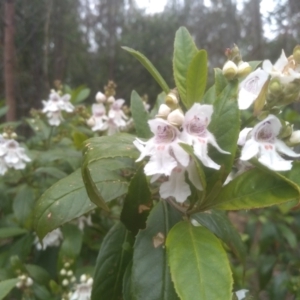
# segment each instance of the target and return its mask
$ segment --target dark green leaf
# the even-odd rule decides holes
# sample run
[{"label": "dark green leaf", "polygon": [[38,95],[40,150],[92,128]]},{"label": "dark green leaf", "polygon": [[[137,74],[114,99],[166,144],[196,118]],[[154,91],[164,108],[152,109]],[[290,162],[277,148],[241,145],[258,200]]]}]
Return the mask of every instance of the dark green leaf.
[{"label": "dark green leaf", "polygon": [[273,176],[258,169],[252,169],[242,174],[226,185],[212,203],[209,203],[208,207],[213,207],[224,210],[235,210],[259,208],[278,204],[295,199],[299,197],[299,192],[287,182],[275,176]]},{"label": "dark green leaf", "polygon": [[164,201],[160,201],[153,209],[148,217],[146,229],[142,230],[138,233],[134,247],[134,251],[132,271],[132,289],[135,300],[150,300],[154,299],[167,300],[174,300],[178,299],[170,275],[167,259],[165,245],[166,238],[170,229],[181,220],[182,216],[178,211],[171,207]]},{"label": "dark green leaf", "polygon": [[180,27],[177,31],[175,37],[174,47],[173,64],[173,69],[175,82],[177,87],[182,101],[185,106],[189,107],[187,100],[187,93],[186,89],[187,87],[186,80],[189,66],[191,62],[194,57],[198,52],[198,50],[191,36],[188,31],[185,27]]},{"label": "dark green leaf", "polygon": [[186,87],[186,107],[189,108],[196,102],[201,102],[206,87],[207,75],[207,54],[205,50],[200,50],[193,58],[190,64],[187,72]]},{"label": "dark green leaf", "polygon": [[131,48],[127,47],[122,47],[123,49],[127,51],[140,61],[140,62],[149,72],[160,86],[165,93],[168,93],[170,90],[167,84],[155,67],[153,65],[144,55],[137,51]]},{"label": "dark green leaf", "polygon": [[47,285],[48,285],[49,282],[51,278],[49,273],[44,269],[41,267],[37,265],[30,264],[26,264],[25,267],[28,272],[29,276],[36,282],[40,284]]},{"label": "dark green leaf", "polygon": [[34,227],[40,239],[42,239],[47,233],[64,224],[94,209],[95,205],[91,203],[86,192],[81,175],[81,170],[78,170],[59,181],[49,188],[39,199],[36,204],[34,211]]},{"label": "dark green leaf", "polygon": [[17,227],[2,227],[4,228],[0,228],[0,239],[4,239],[16,236],[21,235],[28,233],[29,232],[25,229]]},{"label": "dark green leaf", "polygon": [[150,138],[152,134],[149,128],[148,121],[148,114],[145,109],[143,102],[139,95],[134,91],[132,91],[131,98],[131,105],[130,107],[135,126],[136,132],[138,137],[145,138]]},{"label": "dark green leaf", "polygon": [[14,278],[12,279],[8,279],[0,282],[0,300],[4,299],[15,286],[16,284],[19,280],[18,278]]},{"label": "dark green leaf", "polygon": [[132,262],[128,264],[123,277],[123,296],[124,300],[132,300],[134,299],[131,286],[131,282],[132,266]]},{"label": "dark green leaf", "polygon": [[202,99],[203,104],[214,104],[214,102],[216,98],[216,89],[214,84],[213,86],[209,88],[206,92],[203,97],[203,101]]},{"label": "dark green leaf", "polygon": [[167,248],[168,259],[171,271],[171,275],[177,292],[181,299],[192,300],[231,299],[233,280],[227,255],[220,242],[209,230],[203,227],[195,227],[187,222],[180,222],[173,227],[168,235],[166,244]]},{"label": "dark green leaf", "polygon": [[227,86],[228,82],[228,81],[224,75],[222,70],[218,68],[214,68],[215,78],[215,96],[218,97],[225,88]]},{"label": "dark green leaf", "polygon": [[201,212],[190,216],[194,219],[199,223],[204,226],[212,232],[224,242],[233,252],[242,263],[245,263],[246,255],[246,251],[245,246],[241,239],[240,235],[237,231],[233,226],[226,215],[221,211],[213,210],[209,210],[211,211]]},{"label": "dark green leaf", "polygon": [[48,175],[53,177],[57,179],[61,179],[67,176],[67,174],[59,169],[55,167],[40,167],[35,170],[34,173],[39,176],[44,175]]},{"label": "dark green leaf", "polygon": [[167,94],[163,92],[161,93],[157,96],[157,98],[155,104],[151,111],[149,115],[150,120],[151,119],[155,118],[155,117],[158,113],[158,112],[160,105],[164,103],[165,101],[166,95]]},{"label": "dark green leaf", "polygon": [[144,167],[145,166],[141,165],[134,176],[131,180],[129,187],[128,192],[125,198],[121,215],[121,220],[129,230],[135,234],[137,234],[138,230],[145,228],[146,222],[147,217],[152,206],[151,193],[148,184],[147,179],[144,173]]},{"label": "dark green leaf", "polygon": [[132,253],[133,237],[130,232],[126,230],[125,226],[121,222],[112,227],[111,229],[103,240],[99,254],[97,259],[94,277],[94,283],[92,293],[91,300],[117,300],[121,299],[122,293],[122,281],[125,270],[132,257]]},{"label": "dark green leaf", "polygon": [[60,256],[61,258],[66,257],[75,259],[80,253],[82,244],[83,235],[78,226],[71,224],[67,224],[62,227],[63,238],[63,242],[61,246],[60,252]]}]

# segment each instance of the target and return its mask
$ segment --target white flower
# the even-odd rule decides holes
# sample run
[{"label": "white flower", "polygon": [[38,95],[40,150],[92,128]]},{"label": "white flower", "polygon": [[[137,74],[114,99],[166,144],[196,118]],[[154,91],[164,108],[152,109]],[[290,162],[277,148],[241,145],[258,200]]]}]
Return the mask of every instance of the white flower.
[{"label": "white flower", "polygon": [[249,108],[254,101],[256,100],[260,93],[264,85],[268,79],[268,73],[260,68],[258,68],[258,69],[251,73],[241,82],[239,86],[238,103],[239,109],[243,110]]},{"label": "white flower", "polygon": [[106,97],[103,93],[99,91],[96,95],[95,98],[98,103],[104,103],[106,101]]},{"label": "white flower", "polygon": [[8,139],[1,142],[0,149],[0,173],[5,173],[4,171],[6,167],[13,168],[17,170],[26,168],[26,162],[30,162],[31,160],[25,153],[25,149],[20,146],[18,142],[12,139]]},{"label": "white flower", "polygon": [[243,289],[235,292],[236,296],[238,299],[238,300],[242,300],[245,299],[246,295],[246,293],[249,291],[245,289]]},{"label": "white flower", "polygon": [[187,167],[189,160],[189,155],[177,144],[180,142],[179,137],[180,132],[177,128],[173,126],[163,119],[158,118],[153,120],[149,120],[148,123],[152,132],[154,133],[154,137],[147,142],[143,142],[137,138],[134,142],[134,144],[138,149],[141,153],[140,157],[136,161],[140,161],[147,156],[150,156],[150,160],[146,165],[144,169],[146,175],[150,176],[160,174],[168,176],[171,175],[172,171],[178,165],[178,161],[183,167]]},{"label": "white flower", "polygon": [[91,280],[89,280],[85,283],[81,283],[76,286],[76,289],[72,295],[71,294],[70,300],[89,300],[91,299],[92,285],[93,281]]},{"label": "white flower", "polygon": [[62,107],[61,109],[65,111],[71,113],[69,112],[73,112],[75,108],[74,107],[70,102],[71,96],[68,94],[66,94],[62,96],[61,99],[63,103]]},{"label": "white flower", "polygon": [[263,69],[267,72],[272,76],[272,78],[276,77],[277,79],[278,77],[281,82],[281,83],[286,84],[293,81],[295,79],[299,79],[300,77],[300,73],[296,72],[289,64],[289,61],[285,54],[284,50],[283,49],[281,55],[274,65],[268,60],[263,61]]},{"label": "white flower", "polygon": [[122,109],[123,103],[124,105],[125,100],[121,99],[117,99],[119,100],[116,100],[111,104],[110,109],[108,113],[108,116],[111,120],[112,118],[114,122],[118,127],[122,127],[126,126],[126,124],[125,120],[127,120],[128,119],[126,115],[124,113]]},{"label": "white flower", "polygon": [[195,103],[185,114],[185,119],[183,125],[183,131],[180,136],[183,141],[190,145],[193,145],[195,155],[200,159],[204,166],[216,169],[220,169],[220,165],[216,164],[208,155],[208,143],[215,147],[219,152],[225,154],[229,154],[229,152],[222,150],[217,143],[213,134],[208,131],[207,127],[210,122],[213,111],[212,105],[200,105],[199,103]]},{"label": "white flower", "polygon": [[86,226],[91,226],[93,225],[91,217],[91,214],[86,215],[88,216],[81,216],[75,220],[77,224],[79,229],[82,231],[83,231],[85,226],[88,225]]},{"label": "white flower", "polygon": [[64,119],[63,118],[60,110],[56,110],[58,111],[50,111],[46,113],[46,115],[48,119],[48,123],[52,126],[59,126]]},{"label": "white flower", "polygon": [[267,167],[272,170],[279,171],[284,171],[292,169],[292,161],[283,159],[278,153],[279,152],[288,156],[293,157],[299,157],[300,154],[297,154],[291,149],[282,141],[276,138],[278,135],[282,126],[278,118],[273,115],[269,115],[266,119],[258,123],[247,136],[251,137],[245,143],[242,149],[241,155],[240,159],[244,161],[250,160],[252,157],[256,156],[259,162]]},{"label": "white flower", "polygon": [[101,103],[99,104],[93,104],[92,107],[92,116],[88,121],[88,123],[91,119],[95,122],[94,123],[91,129],[94,131],[105,131],[108,127],[108,126],[105,121],[108,119],[106,115],[106,110],[103,104]]},{"label": "white flower", "polygon": [[36,237],[34,242],[36,246],[37,250],[46,250],[47,247],[57,247],[59,246],[61,241],[63,238],[63,236],[61,230],[58,228],[50,232],[43,238],[42,243],[42,245],[39,241],[38,237]]}]

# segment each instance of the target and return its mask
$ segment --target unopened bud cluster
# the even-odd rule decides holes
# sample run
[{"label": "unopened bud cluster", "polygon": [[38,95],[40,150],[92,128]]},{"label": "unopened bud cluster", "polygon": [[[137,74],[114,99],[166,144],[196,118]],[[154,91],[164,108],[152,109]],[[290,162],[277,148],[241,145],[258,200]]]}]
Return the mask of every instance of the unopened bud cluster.
[{"label": "unopened bud cluster", "polygon": [[33,285],[33,279],[27,275],[26,274],[22,274],[18,276],[19,281],[16,283],[16,287],[19,289],[22,289],[30,287]]},{"label": "unopened bud cluster", "polygon": [[76,281],[76,276],[75,278],[73,270],[70,269],[71,265],[69,262],[65,262],[63,267],[60,271],[59,273],[61,277],[61,283],[63,287],[68,287],[71,283],[75,283]]},{"label": "unopened bud cluster", "polygon": [[228,60],[223,67],[223,74],[228,80],[232,80],[236,78],[239,78],[244,77],[250,73],[252,69],[248,62],[244,62],[242,61],[237,64],[230,60]]}]

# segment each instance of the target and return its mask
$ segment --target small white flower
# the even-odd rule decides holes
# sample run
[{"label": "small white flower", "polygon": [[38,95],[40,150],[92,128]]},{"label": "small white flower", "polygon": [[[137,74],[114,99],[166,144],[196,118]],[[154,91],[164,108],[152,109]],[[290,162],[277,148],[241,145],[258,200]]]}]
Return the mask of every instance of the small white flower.
[{"label": "small white flower", "polygon": [[238,299],[238,300],[242,300],[245,299],[246,295],[246,293],[249,291],[245,289],[241,289],[243,290],[240,290],[236,292],[235,293]]},{"label": "small white flower", "polygon": [[70,300],[90,300],[91,298],[92,285],[88,283],[81,283],[76,286],[76,289],[72,295],[71,294]]},{"label": "small white flower", "polygon": [[94,131],[105,131],[108,127],[107,123],[106,125],[106,120],[108,119],[106,115],[106,110],[103,104],[101,103],[99,104],[93,104],[92,107],[92,116],[88,121],[88,122],[92,119],[94,124],[93,125],[91,129]]},{"label": "small white flower", "polygon": [[70,102],[71,96],[68,94],[66,94],[62,96],[61,99],[63,103],[61,110],[62,108],[62,110],[70,113],[74,111],[75,108],[74,107]]},{"label": "small white flower", "polygon": [[43,238],[42,243],[42,245],[39,241],[38,237],[36,237],[34,242],[36,246],[37,250],[46,250],[47,247],[57,247],[59,246],[61,241],[63,238],[63,236],[61,230],[58,228],[50,232]]},{"label": "small white flower", "polygon": [[258,69],[251,73],[240,83],[239,88],[238,101],[238,105],[240,110],[244,110],[250,107],[252,103],[256,100],[269,76],[268,73],[260,68],[258,68]]},{"label": "small white flower", "polygon": [[48,119],[48,123],[52,126],[59,126],[64,119],[63,118],[60,110],[56,110],[58,111],[50,111],[46,113],[46,115]]},{"label": "small white flower", "polygon": [[272,77],[273,78],[279,78],[282,84],[286,84],[293,81],[293,80],[298,79],[300,78],[300,73],[292,69],[289,65],[289,61],[285,54],[284,50],[283,49],[281,55],[274,65],[268,60],[265,60],[262,65],[264,70],[269,73]]},{"label": "small white flower", "polygon": [[25,153],[25,149],[20,146],[18,142],[12,139],[4,140],[4,142],[1,142],[0,147],[0,173],[2,173],[5,168],[13,168],[17,170],[26,168],[26,162],[30,162],[31,160]]},{"label": "small white flower", "polygon": [[220,169],[220,165],[216,164],[208,155],[208,143],[215,147],[220,153],[226,154],[230,154],[230,153],[221,149],[217,143],[213,134],[206,129],[210,122],[213,111],[213,105],[200,105],[199,103],[195,103],[185,114],[185,119],[183,125],[183,131],[180,136],[183,141],[188,144],[193,146],[195,154],[203,164],[205,166],[215,169]]},{"label": "small white flower", "polygon": [[241,155],[240,159],[244,161],[250,160],[252,157],[256,156],[259,162],[267,167],[272,170],[279,171],[284,171],[292,169],[292,161],[283,159],[278,153],[278,152],[291,157],[299,157],[300,154],[297,154],[291,149],[282,141],[276,138],[278,135],[282,126],[278,118],[273,115],[269,115],[266,119],[258,123],[247,136],[251,137],[245,143],[242,149]]},{"label": "small white flower", "polygon": [[177,144],[180,142],[179,137],[180,132],[177,128],[173,126],[163,119],[158,118],[153,120],[149,120],[148,122],[150,129],[154,134],[153,138],[146,142],[143,142],[137,138],[134,142],[134,144],[138,149],[141,153],[140,157],[136,161],[140,161],[147,156],[150,156],[150,160],[146,165],[144,169],[146,175],[150,176],[160,174],[168,176],[171,175],[172,170],[178,165],[178,161],[184,168],[188,165],[189,161],[189,155]]},{"label": "small white flower", "polygon": [[91,217],[91,214],[86,215],[88,216],[81,216],[74,221],[77,223],[78,228],[82,231],[83,231],[85,226],[88,225],[86,226],[91,226],[93,225]]},{"label": "small white flower", "polygon": [[121,99],[117,99],[119,100],[116,100],[111,104],[110,109],[108,113],[108,117],[111,119],[113,119],[115,124],[119,127],[127,126],[126,125],[125,119],[126,120],[128,119],[126,115],[124,113],[122,109],[123,103],[124,105],[125,100]]}]

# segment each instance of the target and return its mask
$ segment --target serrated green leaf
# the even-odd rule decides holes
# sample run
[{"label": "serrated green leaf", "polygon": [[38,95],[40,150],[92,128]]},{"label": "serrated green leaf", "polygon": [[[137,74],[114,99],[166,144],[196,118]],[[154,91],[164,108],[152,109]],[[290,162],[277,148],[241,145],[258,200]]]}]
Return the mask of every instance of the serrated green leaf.
[{"label": "serrated green leaf", "polygon": [[131,54],[137,59],[138,59],[143,66],[144,66],[153,77],[160,86],[165,93],[167,93],[171,90],[170,89],[167,84],[158,71],[150,61],[141,53],[131,48],[127,47],[122,47],[122,48]]},{"label": "serrated green leaf", "polygon": [[147,179],[144,173],[144,167],[145,166],[141,165],[134,176],[131,180],[126,197],[125,197],[120,219],[129,231],[130,231],[134,234],[137,234],[138,230],[145,228],[146,222],[147,217],[152,206],[151,193],[148,184]]},{"label": "serrated green leaf", "polygon": [[67,174],[59,169],[55,167],[40,167],[35,170],[34,173],[35,174],[39,176],[48,175],[57,179],[61,179],[67,176]]},{"label": "serrated green leaf", "polygon": [[94,209],[95,205],[91,203],[85,189],[81,174],[81,170],[78,170],[59,181],[49,188],[38,200],[35,206],[34,213],[34,227],[40,239],[42,239],[47,233],[64,224]]},{"label": "serrated green leaf", "polygon": [[222,190],[212,203],[209,203],[209,207],[225,210],[235,210],[259,208],[278,204],[298,198],[299,194],[297,190],[287,182],[275,176],[269,174],[258,169],[252,169],[242,174],[227,184]]},{"label": "serrated green leaf", "polygon": [[8,279],[0,282],[0,300],[4,299],[10,292],[15,286],[16,284],[19,280],[18,278],[14,278],[12,279]]},{"label": "serrated green leaf", "polygon": [[133,118],[136,131],[138,137],[145,138],[149,138],[153,135],[152,134],[149,128],[148,122],[147,122],[149,118],[148,114],[145,109],[143,102],[141,98],[137,93],[136,91],[132,91],[131,97],[130,108],[132,114],[132,118]]},{"label": "serrated green leaf", "polygon": [[193,58],[199,52],[191,36],[188,31],[185,27],[180,27],[177,31],[175,37],[174,46],[173,65],[174,79],[182,101],[185,106],[189,107],[187,100],[187,92],[186,90],[187,86],[186,84],[188,69]]},{"label": "serrated green leaf", "polygon": [[148,218],[146,228],[138,233],[134,247],[131,287],[135,300],[150,300],[154,299],[167,300],[176,300],[178,298],[171,280],[167,259],[165,245],[165,241],[169,231],[173,226],[181,220],[182,216],[181,214],[164,201],[160,201],[152,210]]},{"label": "serrated green leaf", "polygon": [[96,265],[93,288],[91,298],[91,300],[119,300],[122,295],[122,281],[124,273],[128,264],[132,258],[132,253],[133,237],[130,232],[126,230],[125,226],[121,223],[118,223],[110,230],[103,240],[97,260]]},{"label": "serrated green leaf", "polygon": [[203,97],[203,101],[202,99],[203,104],[214,104],[214,102],[216,98],[216,89],[214,84],[213,86],[209,88],[206,92]]},{"label": "serrated green leaf", "polygon": [[25,229],[17,227],[2,227],[4,228],[0,228],[0,239],[4,239],[9,238],[16,236],[21,235],[28,233],[29,232]]},{"label": "serrated green leaf", "polygon": [[186,107],[189,108],[196,102],[201,102],[204,93],[206,88],[207,74],[207,52],[204,50],[200,50],[193,58],[189,66],[187,71],[186,88]]},{"label": "serrated green leaf", "polygon": [[216,97],[219,96],[226,86],[227,86],[228,82],[228,81],[224,75],[222,70],[218,68],[214,68],[215,80],[215,95]]},{"label": "serrated green leaf", "polygon": [[220,242],[209,230],[203,227],[195,227],[187,222],[180,222],[173,227],[169,233],[166,244],[167,248],[168,259],[171,271],[171,275],[177,292],[181,299],[194,300],[231,299],[232,295],[232,290],[233,280],[227,255]]},{"label": "serrated green leaf", "polygon": [[204,212],[200,212],[192,215],[191,218],[196,220],[199,223],[211,231],[225,243],[242,263],[245,263],[246,255],[246,249],[244,244],[241,239],[240,235],[237,231],[233,226],[226,215],[221,211],[213,210]]}]

